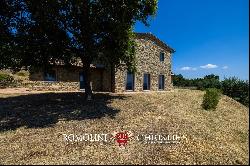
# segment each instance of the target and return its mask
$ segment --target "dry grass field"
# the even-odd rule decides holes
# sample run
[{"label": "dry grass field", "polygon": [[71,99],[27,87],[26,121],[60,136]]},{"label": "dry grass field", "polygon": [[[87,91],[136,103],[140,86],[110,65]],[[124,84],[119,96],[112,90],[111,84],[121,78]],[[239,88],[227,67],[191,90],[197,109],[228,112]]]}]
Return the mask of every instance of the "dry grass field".
[{"label": "dry grass field", "polygon": [[[201,105],[204,92],[196,90],[187,90],[177,89],[170,92],[161,92],[126,94],[110,94],[98,93],[94,95],[94,100],[90,102],[84,102],[81,93],[75,92],[68,93],[12,94],[0,94],[0,164],[234,164],[248,164],[249,114],[248,108],[226,96],[222,96],[216,110],[210,111],[206,111],[201,108]],[[125,148],[121,148],[113,141],[106,142],[102,144],[99,142],[83,142],[67,143],[64,139],[63,134],[106,133],[111,133],[115,131],[126,131],[131,131],[134,135],[150,133],[157,134],[172,134],[185,135],[186,139],[177,144],[144,144],[133,139],[129,140],[128,144]]]}]

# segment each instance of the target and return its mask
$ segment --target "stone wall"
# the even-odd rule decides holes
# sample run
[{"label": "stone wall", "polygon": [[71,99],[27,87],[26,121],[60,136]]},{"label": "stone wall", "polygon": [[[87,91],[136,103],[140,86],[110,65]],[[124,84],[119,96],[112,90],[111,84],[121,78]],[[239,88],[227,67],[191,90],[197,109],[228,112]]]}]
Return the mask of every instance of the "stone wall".
[{"label": "stone wall", "polygon": [[[164,45],[164,43],[159,44],[159,40],[155,41],[152,35],[147,35],[151,38],[139,37],[135,39],[137,44],[136,50],[137,64],[137,71],[135,74],[135,82],[134,91],[143,91],[143,77],[144,73],[150,74],[150,91],[158,91],[159,83],[159,75],[164,75],[165,80],[164,90],[169,90],[173,88],[171,74],[171,53],[172,51]],[[56,83],[43,83],[44,89],[49,89],[53,86],[54,87],[59,87],[59,89],[72,90],[79,90],[79,73],[82,72],[81,67],[75,67],[57,66],[52,69],[56,71],[56,80],[60,82]],[[112,91],[111,82],[111,70],[107,68],[105,69],[92,68],[91,75],[91,84],[93,91]],[[122,70],[117,70],[115,74],[115,92],[122,92],[126,91],[126,79],[127,73],[126,68]],[[30,74],[30,80],[35,81],[44,81],[44,76],[42,71],[38,71]],[[160,53],[164,53],[164,60],[162,63],[160,60]],[[63,86],[69,86],[67,87]]]},{"label": "stone wall", "polygon": [[79,89],[79,82],[61,82],[63,81],[58,82],[54,82],[38,81],[30,81],[23,83],[23,85],[22,86],[31,89],[29,90],[44,91],[78,91]]},{"label": "stone wall", "polygon": [[60,66],[55,68],[56,72],[56,76],[58,81],[69,82],[78,82],[79,80],[79,74],[82,70],[81,68],[77,67],[68,67]]},{"label": "stone wall", "polygon": [[[78,82],[79,80],[79,73],[83,70],[79,67],[70,67],[60,66],[51,67],[53,68],[51,69],[54,70],[56,74],[56,79],[57,81],[72,82]],[[32,81],[44,81],[44,72],[43,70],[40,70],[36,71],[32,71],[30,74],[29,79]]]},{"label": "stone wall", "polygon": [[[143,74],[146,73],[150,74],[150,90],[153,91],[158,91],[158,79],[159,75],[164,75],[165,77],[165,81],[164,90],[169,90],[173,88],[173,87],[171,79],[171,52],[155,44],[152,40],[140,39],[136,39],[137,47],[136,46],[137,67],[137,71],[135,74],[135,87],[134,91],[143,91]],[[122,92],[127,90],[125,89],[126,83],[126,78],[127,72],[124,68],[123,70],[119,70],[116,72],[115,79],[116,84],[115,85],[116,92]],[[163,52],[164,54],[164,60],[162,63],[160,60],[160,53]]]},{"label": "stone wall", "polygon": [[[63,91],[75,91],[80,89],[79,77],[79,73],[83,70],[79,67],[73,67],[57,66],[52,68],[56,73],[56,81],[44,81],[44,71],[40,70],[40,71],[31,72],[30,77],[31,81],[27,82],[25,86],[30,86],[28,87],[34,90],[44,89],[45,91],[48,90],[56,90],[56,91],[61,89]],[[107,78],[108,80],[108,74],[105,75],[105,78],[103,78],[103,73],[108,73],[103,71],[105,69],[100,69],[92,68],[90,79],[91,81],[90,83],[93,91],[103,91],[103,87],[104,87],[104,91],[108,90],[110,90],[106,88],[111,85],[105,85],[108,84]],[[105,80],[105,82],[102,81]]]}]

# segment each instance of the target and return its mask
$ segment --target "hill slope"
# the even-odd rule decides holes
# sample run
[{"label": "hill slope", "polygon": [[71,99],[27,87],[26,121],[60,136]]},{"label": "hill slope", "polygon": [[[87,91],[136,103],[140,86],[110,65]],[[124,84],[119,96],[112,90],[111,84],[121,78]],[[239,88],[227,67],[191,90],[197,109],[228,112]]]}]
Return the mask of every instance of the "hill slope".
[{"label": "hill slope", "polygon": [[[74,93],[62,94],[58,93],[27,95],[20,96],[20,94],[10,95],[0,95],[0,113],[1,117],[0,148],[0,163],[5,164],[121,164],[248,164],[248,156],[249,152],[248,145],[249,130],[248,126],[249,120],[249,115],[248,108],[226,96],[222,96],[220,101],[216,110],[212,111],[206,111],[201,108],[202,99],[204,94],[203,92],[194,90],[175,90],[171,92],[124,94],[95,94],[95,100],[90,103],[83,102],[80,93]],[[172,134],[183,135],[187,138],[178,144],[164,144],[154,143],[148,144],[142,143],[135,139],[130,139],[125,149],[119,147],[113,140],[103,144],[99,142],[79,142],[67,144],[62,134],[107,133],[111,133],[115,131],[125,131],[123,130],[131,131],[134,135],[143,134]]]}]

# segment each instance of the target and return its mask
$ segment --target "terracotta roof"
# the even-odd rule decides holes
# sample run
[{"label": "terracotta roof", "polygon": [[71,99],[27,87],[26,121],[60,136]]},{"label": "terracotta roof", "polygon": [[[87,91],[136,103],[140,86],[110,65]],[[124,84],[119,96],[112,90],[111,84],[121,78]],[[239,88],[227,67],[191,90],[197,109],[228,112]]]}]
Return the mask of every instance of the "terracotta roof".
[{"label": "terracotta roof", "polygon": [[166,49],[172,53],[173,53],[176,51],[168,45],[152,34],[150,33],[135,33],[136,38],[138,38],[149,39],[153,41],[158,45]]}]

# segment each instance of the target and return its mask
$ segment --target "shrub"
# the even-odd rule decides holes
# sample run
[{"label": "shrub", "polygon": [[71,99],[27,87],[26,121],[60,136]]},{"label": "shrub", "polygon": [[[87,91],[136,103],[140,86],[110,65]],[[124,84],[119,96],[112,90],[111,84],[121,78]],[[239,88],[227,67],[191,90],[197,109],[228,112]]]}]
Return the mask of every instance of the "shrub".
[{"label": "shrub", "polygon": [[200,78],[190,79],[185,78],[180,74],[178,75],[174,75],[173,80],[173,85],[179,87],[197,87],[197,89],[201,90],[205,90],[208,88],[212,88],[221,89],[223,94],[228,96],[248,107],[249,107],[249,82],[247,81],[241,80],[236,77],[227,78],[223,81],[219,81],[219,76],[212,74],[204,76],[204,78]]},{"label": "shrub", "polygon": [[203,98],[203,101],[202,106],[205,110],[216,109],[218,102],[219,102],[220,94],[219,90],[215,88],[209,88],[205,90],[207,91],[206,92]]},{"label": "shrub", "polygon": [[249,106],[249,83],[248,81],[244,81],[239,79],[235,77],[231,77],[231,78],[226,79],[223,81],[222,82],[222,88],[223,94],[224,94],[230,97],[246,106]]},{"label": "shrub", "polygon": [[22,70],[16,73],[17,76],[27,77],[29,75],[28,71]]},{"label": "shrub", "polygon": [[0,73],[0,88],[5,88],[13,84],[14,83],[14,79],[13,76],[10,75],[5,73]]}]

